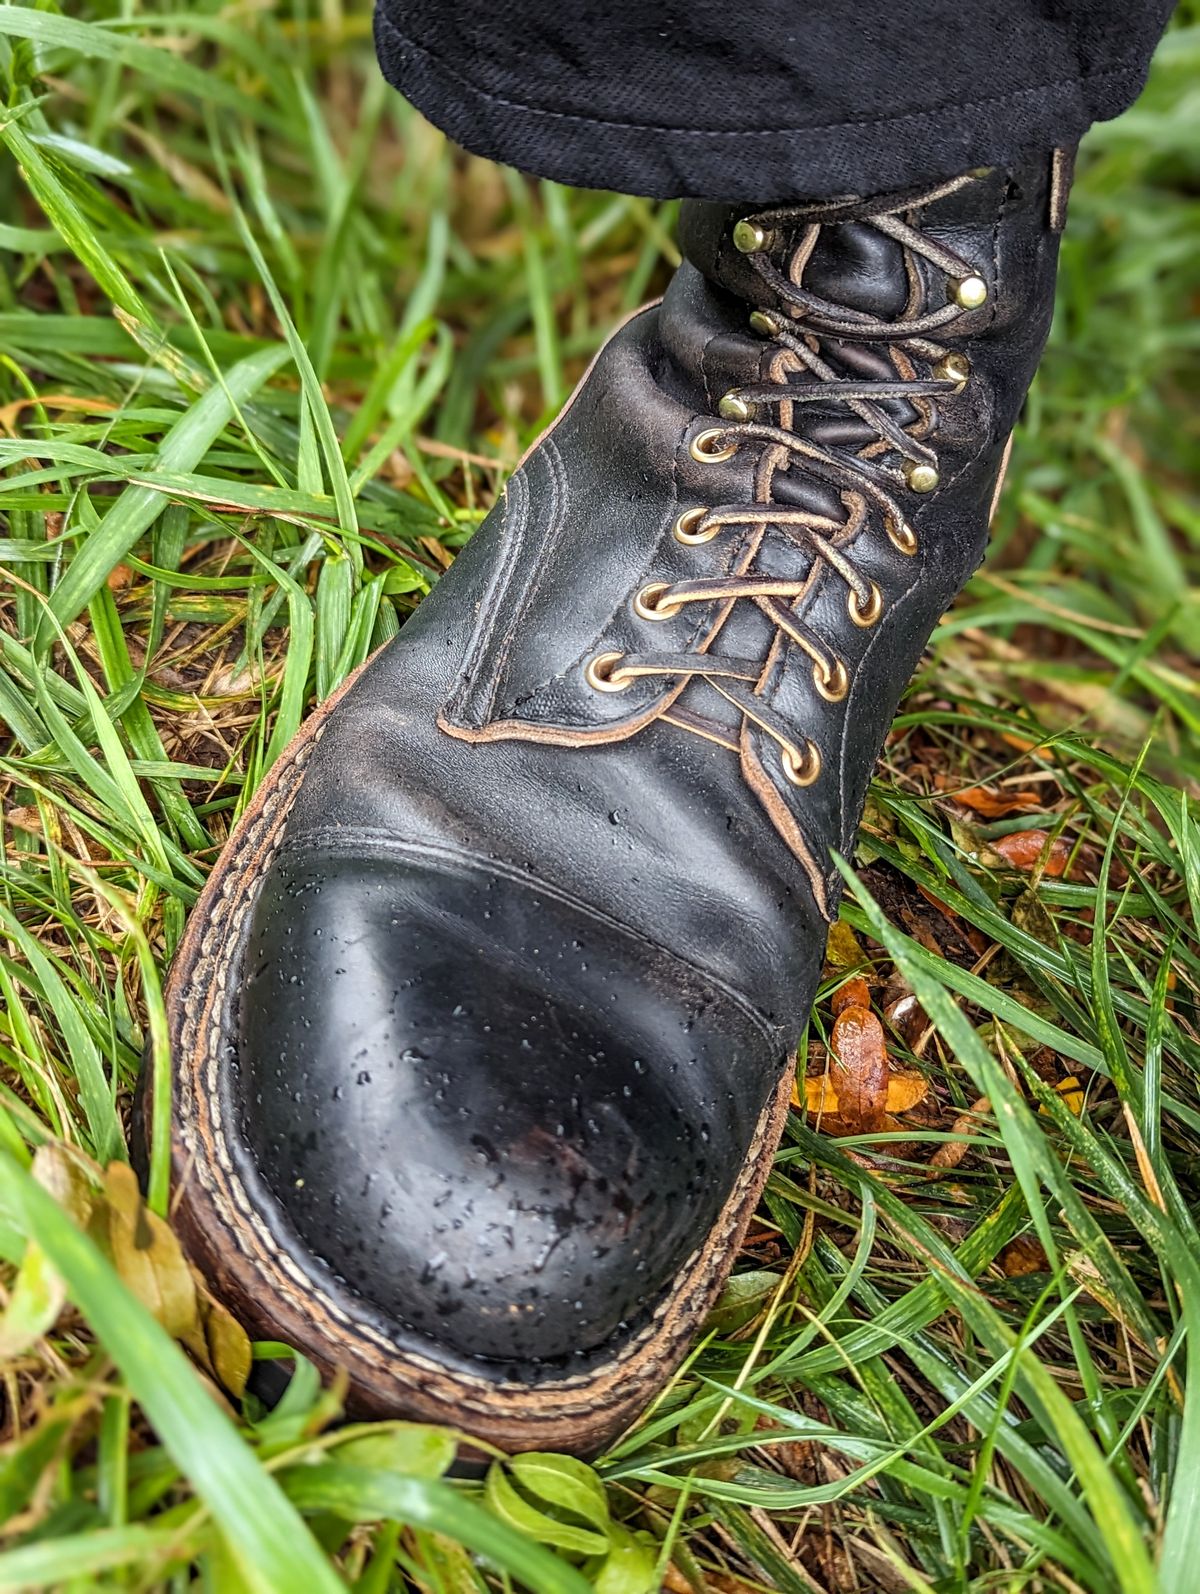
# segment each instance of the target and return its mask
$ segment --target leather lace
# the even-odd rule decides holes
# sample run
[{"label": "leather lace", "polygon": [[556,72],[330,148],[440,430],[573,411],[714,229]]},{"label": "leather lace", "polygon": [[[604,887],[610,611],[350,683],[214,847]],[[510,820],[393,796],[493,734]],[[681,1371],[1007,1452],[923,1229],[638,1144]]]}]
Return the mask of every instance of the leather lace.
[{"label": "leather lace", "polygon": [[[830,702],[844,697],[850,685],[845,662],[794,612],[818,560],[845,585],[850,620],[863,628],[876,624],[885,606],[878,587],[858,569],[850,547],[876,515],[893,546],[908,556],[919,546],[900,497],[937,487],[937,460],[930,440],[936,428],[936,400],[961,390],[967,378],[967,363],[932,337],[983,302],[987,289],[971,264],[913,226],[904,216],[971,183],[968,175],[897,201],[846,201],[766,211],[739,224],[765,242],[746,256],[779,308],[754,312],[750,323],[773,347],[766,381],[727,392],[713,425],[692,438],[692,458],[718,465],[743,447],[760,449],[753,501],[687,510],[676,521],[675,536],[684,544],[703,544],[738,527],[751,534],[733,573],[650,585],[639,591],[633,605],[641,619],[669,618],[691,604],[723,604],[711,640],[736,602],[752,602],[812,663],[814,686]],[[674,653],[607,653],[592,660],[588,679],[599,689],[618,692],[644,676],[705,681],[776,742],[785,775],[796,785],[811,784],[821,768],[816,745],[796,734],[760,695],[767,661],[702,651]],[[901,245],[910,290],[904,310],[896,319],[883,318],[827,300],[804,285],[805,271],[825,227],[845,221],[863,222]],[[809,441],[796,427],[805,405],[841,403],[873,432],[874,440],[850,454]],[[794,465],[837,491],[844,513],[841,518],[772,500],[775,473]],[[835,370],[822,355],[823,340],[885,344],[896,379],[860,379]],[[758,548],[771,527],[811,557],[793,580],[756,570]],[[928,310],[918,257],[946,275],[947,303]],[[771,236],[799,228],[801,233],[782,270],[772,258]],[[900,398],[911,403],[917,418],[903,426],[880,405]],[[670,721],[722,741],[697,715],[674,712]],[[918,362],[933,367],[933,376],[918,376]]]}]

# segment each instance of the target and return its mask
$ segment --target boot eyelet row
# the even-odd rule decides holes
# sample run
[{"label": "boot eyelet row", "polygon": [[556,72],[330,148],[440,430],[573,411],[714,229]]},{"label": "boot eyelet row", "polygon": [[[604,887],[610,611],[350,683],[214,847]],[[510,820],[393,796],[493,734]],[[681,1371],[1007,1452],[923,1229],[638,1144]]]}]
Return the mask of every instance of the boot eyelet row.
[{"label": "boot eyelet row", "polygon": [[694,436],[689,446],[691,457],[699,463],[716,463],[731,459],[737,450],[737,444],[728,442],[722,444],[718,441],[727,435],[723,428],[707,428]]},{"label": "boot eyelet row", "polygon": [[917,553],[919,545],[917,534],[913,528],[907,521],[894,518],[889,515],[885,522],[886,533],[893,546],[905,556],[912,557]]},{"label": "boot eyelet row", "polygon": [[813,679],[816,690],[827,702],[836,703],[845,698],[849,688],[849,675],[843,660],[835,659],[832,667],[813,666]]},{"label": "boot eyelet row", "polygon": [[852,589],[848,595],[847,606],[850,617],[854,624],[865,629],[874,625],[881,616],[883,608],[883,599],[879,588],[873,581],[870,585],[870,595],[865,605],[860,605],[858,594]]},{"label": "boot eyelet row", "polygon": [[930,493],[939,486],[940,476],[936,466],[929,462],[906,460],[901,468],[910,490],[922,494]]},{"label": "boot eyelet row", "polygon": [[674,539],[685,546],[696,546],[704,544],[720,535],[721,527],[719,523],[715,523],[704,529],[700,529],[701,523],[708,512],[706,506],[698,506],[682,512],[677,518],[673,527]]},{"label": "boot eyelet row", "polygon": [[633,676],[618,679],[620,673],[616,668],[624,657],[622,652],[606,652],[594,656],[586,665],[584,673],[587,684],[597,691],[615,693],[627,690],[633,683]]},{"label": "boot eyelet row", "polygon": [[632,603],[635,614],[641,619],[658,622],[670,619],[678,614],[681,606],[677,603],[663,603],[663,597],[670,589],[670,584],[665,582],[649,583],[637,592]]},{"label": "boot eyelet row", "polygon": [[818,779],[821,769],[821,759],[819,750],[813,742],[807,741],[802,753],[792,747],[782,746],[780,752],[780,760],[784,775],[791,784],[801,788],[810,786]]}]

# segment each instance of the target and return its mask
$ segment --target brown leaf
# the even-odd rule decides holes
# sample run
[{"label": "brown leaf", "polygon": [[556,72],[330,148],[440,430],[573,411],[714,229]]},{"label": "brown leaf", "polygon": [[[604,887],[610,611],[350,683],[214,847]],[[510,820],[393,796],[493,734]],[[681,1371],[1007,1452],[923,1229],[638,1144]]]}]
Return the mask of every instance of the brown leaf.
[{"label": "brown leaf", "polygon": [[35,1151],[31,1170],[34,1178],[63,1207],[78,1226],[85,1227],[96,1200],[96,1190],[86,1168],[92,1168],[98,1178],[99,1170],[89,1161],[86,1166],[79,1157],[69,1152],[61,1142],[49,1141]]},{"label": "brown leaf", "polygon": [[[970,1143],[965,1139],[953,1139],[945,1142],[934,1151],[929,1163],[930,1177],[938,1177],[941,1173],[956,1168],[970,1149]],[[977,1099],[968,1110],[956,1117],[950,1132],[955,1136],[971,1136],[978,1130],[980,1117],[991,1113],[990,1099],[985,1096]]]},{"label": "brown leaf", "polygon": [[105,1172],[107,1245],[115,1267],[125,1283],[174,1338],[182,1338],[194,1329],[200,1320],[195,1283],[178,1240],[166,1223],[143,1204],[134,1171],[125,1163],[113,1162]]},{"label": "brown leaf", "polygon": [[831,999],[832,1009],[836,1016],[847,1006],[870,1007],[870,991],[866,981],[860,976],[853,976],[833,992]]},{"label": "brown leaf", "polygon": [[1049,1263],[1041,1243],[1034,1236],[1019,1236],[1003,1248],[999,1257],[1000,1264],[1006,1276],[1013,1277],[1025,1276],[1048,1271]]},{"label": "brown leaf", "polygon": [[983,785],[959,788],[954,778],[939,773],[935,778],[935,786],[954,801],[989,819],[1000,819],[1015,813],[1043,809],[1043,798],[1035,791],[1010,791]]},{"label": "brown leaf", "polygon": [[667,1566],[663,1575],[662,1587],[669,1594],[697,1594],[693,1586],[672,1561]]},{"label": "brown leaf", "polygon": [[[805,1106],[811,1116],[822,1116],[827,1124],[832,1120],[838,1120],[834,1126],[839,1134],[853,1132],[842,1122],[842,1111],[834,1080],[827,1074],[809,1075],[794,1086],[792,1100],[794,1107]],[[885,1105],[888,1115],[906,1112],[923,1100],[928,1091],[928,1081],[920,1073],[904,1071],[890,1071]]]},{"label": "brown leaf", "polygon": [[423,536],[417,540],[438,569],[448,569],[453,557],[435,537]]},{"label": "brown leaf", "polygon": [[41,835],[43,831],[42,821],[38,810],[31,806],[14,806],[5,809],[1,817],[8,826],[14,830],[24,831],[34,835]]},{"label": "brown leaf", "polygon": [[909,1048],[915,1046],[927,1027],[928,1020],[915,995],[911,993],[897,997],[884,1008],[884,1017]]},{"label": "brown leaf", "polygon": [[1036,750],[1041,751],[1047,748],[1047,742],[1033,739],[1009,732],[1001,732],[999,739],[1005,744],[1023,753],[1029,753]]},{"label": "brown leaf", "polygon": [[839,1104],[839,1116],[848,1124],[867,1131],[879,1127],[887,1110],[889,1064],[882,1025],[869,1009],[859,1006],[847,1006],[836,1016],[831,1039],[831,1047],[838,1065],[835,1075]]},{"label": "brown leaf", "polygon": [[199,1320],[190,1332],[183,1337],[183,1342],[198,1362],[208,1370],[223,1387],[239,1398],[244,1392],[251,1368],[252,1358],[251,1342],[245,1330],[224,1305],[215,1299],[201,1284],[199,1288]]},{"label": "brown leaf", "polygon": [[1064,874],[1073,851],[1072,844],[1064,837],[1059,836],[1051,840],[1047,831],[1038,829],[1013,832],[988,843],[989,850],[1000,856],[1010,867],[1029,870],[1038,869],[1046,876],[1057,878]]}]

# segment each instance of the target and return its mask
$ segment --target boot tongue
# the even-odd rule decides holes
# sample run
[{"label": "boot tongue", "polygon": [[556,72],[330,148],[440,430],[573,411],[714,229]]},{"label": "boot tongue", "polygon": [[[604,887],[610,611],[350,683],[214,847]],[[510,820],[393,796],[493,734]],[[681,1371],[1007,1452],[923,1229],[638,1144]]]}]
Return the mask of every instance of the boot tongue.
[{"label": "boot tongue", "polygon": [[[835,305],[889,319],[901,313],[906,302],[909,287],[901,248],[895,241],[863,221],[824,223],[803,273],[804,285]],[[729,241],[736,221],[754,207],[735,207],[700,201],[686,201],[681,210],[678,234],[683,253],[708,279],[749,304],[776,307],[776,294]],[[772,256],[777,269],[787,273],[790,253],[801,244],[804,225],[797,222],[777,244]]]},{"label": "boot tongue", "polygon": [[[908,303],[911,286],[901,245],[866,221],[828,221],[821,226],[800,276],[804,289],[839,309],[889,322],[900,319]],[[680,240],[685,253],[707,278],[740,300],[780,308],[779,297],[729,241],[738,217],[752,210],[689,200],[681,210]],[[876,442],[878,433],[831,393],[827,404],[807,406],[797,420],[803,434],[823,448],[855,451]],[[882,345],[827,339],[822,356],[843,376],[894,382],[897,374]],[[803,246],[806,226],[799,221],[775,239],[772,258],[777,269],[786,274],[795,251]],[[880,405],[900,427],[909,426],[918,414],[906,400],[886,400]],[[788,492],[781,473],[780,490]],[[802,316],[796,330],[805,330]]]},{"label": "boot tongue", "polygon": [[[911,288],[901,245],[864,221],[849,221],[822,226],[800,278],[804,289],[842,310],[864,313],[883,321],[896,321],[906,312]],[[807,438],[827,448],[855,451],[876,441],[878,434],[849,408],[835,404],[831,394],[832,415],[822,406],[810,411],[801,424]],[[882,381],[895,380],[897,374],[880,343],[826,342],[823,357],[847,377]],[[883,400],[881,406],[901,428],[917,420],[917,412],[904,400]]]},{"label": "boot tongue", "polygon": [[902,250],[897,242],[864,222],[849,222],[822,227],[803,274],[803,287],[840,307],[869,314],[880,319],[893,320],[903,312],[910,292]]}]

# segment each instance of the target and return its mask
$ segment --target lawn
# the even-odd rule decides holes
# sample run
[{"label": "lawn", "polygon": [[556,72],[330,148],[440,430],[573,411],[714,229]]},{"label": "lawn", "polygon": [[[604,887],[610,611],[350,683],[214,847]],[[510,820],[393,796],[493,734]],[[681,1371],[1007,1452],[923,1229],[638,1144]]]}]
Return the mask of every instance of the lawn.
[{"label": "lawn", "polygon": [[[1073,198],[1053,340],[1021,425],[990,562],[939,629],[881,763],[803,1058],[809,1074],[732,1288],[673,1386],[596,1467],[537,1457],[494,1464],[486,1479],[448,1477],[454,1436],[401,1424],[339,1422],[341,1395],[301,1360],[279,1407],[240,1395],[251,1347],[195,1285],[171,1232],[165,1144],[152,1144],[147,1207],[125,1165],[130,1101],[139,1068],[166,1069],[160,978],[229,827],[307,711],[396,630],[451,561],[617,317],[660,290],[675,260],[672,206],[531,182],[453,151],[378,80],[365,5],[75,6],[71,14],[0,5],[0,1396],[0,1589],[457,1592],[509,1587],[614,1594],[1067,1591],[1189,1594],[1200,1586],[1200,1012],[1200,494],[1200,8],[1185,3],[1136,108],[1089,136]],[[834,1115],[833,1029],[849,1004],[879,1019],[892,1086],[872,1115]]]}]

